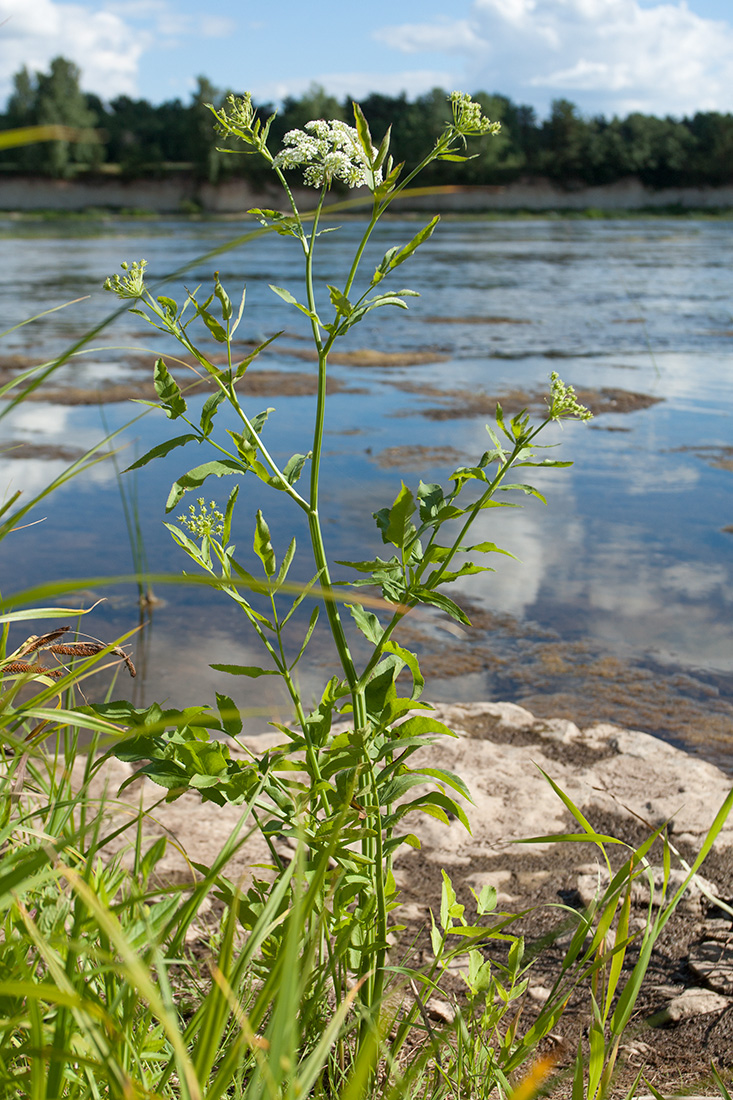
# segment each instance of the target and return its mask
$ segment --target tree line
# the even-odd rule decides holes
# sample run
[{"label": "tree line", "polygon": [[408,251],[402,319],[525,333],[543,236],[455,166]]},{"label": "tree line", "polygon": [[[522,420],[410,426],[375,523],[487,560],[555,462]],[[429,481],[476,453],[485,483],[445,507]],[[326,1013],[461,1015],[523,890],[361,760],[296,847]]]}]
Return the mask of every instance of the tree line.
[{"label": "tree line", "polygon": [[[517,104],[504,95],[475,93],[489,119],[502,121],[501,134],[485,141],[479,154],[463,164],[435,164],[424,184],[498,185],[529,175],[541,175],[565,186],[607,184],[634,175],[650,188],[733,183],[733,114],[703,111],[680,120],[633,113],[624,118],[586,117],[567,99],[554,100],[548,118],[539,121],[533,107]],[[199,180],[214,183],[237,177],[264,183],[267,169],[255,159],[234,150],[223,151],[223,140],[215,134],[207,102],[220,107],[228,93],[201,76],[188,104],[176,99],[156,105],[124,95],[107,102],[81,89],[79,68],[61,56],[51,62],[49,73],[21,71],[13,78],[13,89],[0,123],[2,129],[49,124],[71,125],[83,133],[78,142],[54,141],[8,150],[0,155],[0,170],[68,179],[81,173],[118,172],[126,178],[160,178],[177,171],[191,171]],[[447,113],[446,92],[437,88],[415,99],[373,93],[360,101],[377,142],[392,125],[392,152],[411,168],[431,139],[441,134]],[[315,84],[301,97],[286,97],[272,126],[273,148],[288,130],[301,127],[313,117],[353,121],[350,98],[340,101]],[[274,112],[271,104],[257,105],[263,118]]]}]

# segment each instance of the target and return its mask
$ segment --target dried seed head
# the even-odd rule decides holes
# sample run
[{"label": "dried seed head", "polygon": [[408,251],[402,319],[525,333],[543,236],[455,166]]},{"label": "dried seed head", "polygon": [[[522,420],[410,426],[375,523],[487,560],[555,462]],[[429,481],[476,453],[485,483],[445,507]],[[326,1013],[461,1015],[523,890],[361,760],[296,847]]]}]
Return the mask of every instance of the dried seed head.
[{"label": "dried seed head", "polygon": [[44,675],[57,680],[63,675],[63,669],[46,667],[38,663],[32,665],[22,661],[16,661],[10,663],[2,668],[2,675],[14,675],[28,673],[36,675]]}]

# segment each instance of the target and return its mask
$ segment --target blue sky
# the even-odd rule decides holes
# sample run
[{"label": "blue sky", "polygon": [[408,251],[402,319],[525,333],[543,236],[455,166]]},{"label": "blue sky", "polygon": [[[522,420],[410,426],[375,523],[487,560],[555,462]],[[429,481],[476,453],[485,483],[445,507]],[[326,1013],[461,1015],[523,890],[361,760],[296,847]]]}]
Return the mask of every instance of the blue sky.
[{"label": "blue sky", "polygon": [[403,0],[399,5],[385,0],[357,4],[346,0],[316,0],[315,4],[284,0],[269,6],[218,0],[203,12],[199,0],[92,0],[69,3],[58,0],[0,0],[0,101],[8,95],[11,75],[23,65],[44,70],[51,58],[61,53],[81,66],[83,86],[107,99],[123,93],[157,102],[177,97],[187,101],[200,73],[220,87],[252,91],[257,99],[277,101],[287,94],[299,95],[314,81],[340,96],[362,97],[370,91],[415,96],[437,85],[451,89],[498,91],[534,107],[543,118],[553,98],[568,97],[586,114],[624,115],[633,110],[678,116],[700,110],[733,111],[733,0],[451,0]]}]

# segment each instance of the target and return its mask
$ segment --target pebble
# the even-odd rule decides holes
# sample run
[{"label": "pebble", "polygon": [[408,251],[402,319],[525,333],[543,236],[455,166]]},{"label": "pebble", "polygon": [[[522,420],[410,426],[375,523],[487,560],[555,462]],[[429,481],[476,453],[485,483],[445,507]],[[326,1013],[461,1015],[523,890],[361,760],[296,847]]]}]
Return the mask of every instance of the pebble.
[{"label": "pebble", "polygon": [[654,1017],[654,1024],[658,1026],[663,1024],[676,1023],[682,1020],[711,1013],[720,1013],[731,1005],[730,999],[710,989],[695,987],[689,987],[678,996],[669,1001],[662,1011]]}]

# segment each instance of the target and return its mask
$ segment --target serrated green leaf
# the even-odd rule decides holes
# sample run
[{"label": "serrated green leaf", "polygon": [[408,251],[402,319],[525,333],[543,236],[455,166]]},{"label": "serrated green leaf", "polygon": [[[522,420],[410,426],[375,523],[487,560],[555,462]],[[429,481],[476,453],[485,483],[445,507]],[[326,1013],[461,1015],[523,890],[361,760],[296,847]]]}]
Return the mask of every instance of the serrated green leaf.
[{"label": "serrated green leaf", "polygon": [[298,653],[290,666],[291,671],[294,669],[301,659],[309,643],[319,618],[320,612],[320,606],[315,606],[312,610],[307,630],[305,636]]},{"label": "serrated green leaf", "polygon": [[217,706],[223,727],[230,736],[238,736],[242,731],[243,725],[239,711],[231,698],[227,695],[222,693],[216,692]]},{"label": "serrated green leaf", "polygon": [[440,215],[436,215],[433,219],[414,236],[410,242],[397,252],[390,264],[390,268],[394,269],[410,257],[417,249],[422,244],[431,236],[440,219]]},{"label": "serrated green leaf", "polygon": [[283,288],[270,284],[269,285],[271,290],[277,294],[286,303],[298,306],[300,304],[294,296],[290,292]]},{"label": "serrated green leaf", "polygon": [[215,286],[214,292],[220,303],[222,308],[222,316],[224,321],[230,320],[233,314],[233,309],[231,301],[228,295],[221,284],[219,277],[219,272],[214,272]]},{"label": "serrated green leaf", "polygon": [[321,322],[317,314],[301,303],[286,289],[269,284],[270,288],[284,301],[288,304],[292,304],[308,317],[314,321],[320,326]]},{"label": "serrated green leaf", "polygon": [[160,444],[153,448],[123,471],[125,473],[143,467],[149,462],[156,458],[163,457],[174,449],[195,440],[200,440],[200,437],[194,434],[188,433],[187,434],[175,437]]},{"label": "serrated green leaf", "polygon": [[228,435],[232,438],[242,462],[249,468],[256,461],[257,449],[256,445],[249,440],[244,434],[230,429],[226,429]]},{"label": "serrated green leaf", "polygon": [[274,407],[268,407],[257,414],[249,418],[249,423],[253,432],[250,432],[249,428],[245,427],[245,434],[254,445],[257,441],[256,436],[260,435],[264,426],[268,419],[270,414],[275,411]]},{"label": "serrated green leaf", "polygon": [[477,911],[479,915],[484,915],[494,910],[498,902],[498,896],[496,888],[489,884],[485,884],[482,888],[477,899]]},{"label": "serrated green leaf", "polygon": [[181,546],[190,556],[205,568],[210,568],[210,560],[208,566],[202,555],[198,544],[182,531],[171,524],[164,523],[163,526],[168,529],[177,544]]},{"label": "serrated green leaf", "polygon": [[404,309],[409,308],[403,298],[396,294],[383,294],[376,298],[369,300],[362,313],[367,313],[374,309],[389,305]]},{"label": "serrated green leaf", "polygon": [[178,309],[176,301],[169,297],[160,295],[156,299],[157,301],[168,314],[176,315]]},{"label": "serrated green leaf", "polygon": [[440,918],[440,924],[444,931],[447,931],[453,927],[453,921],[456,919],[461,920],[464,910],[464,906],[459,904],[450,878],[445,870],[441,869],[442,880]]},{"label": "serrated green leaf", "polygon": [[510,557],[515,560],[519,560],[515,555],[491,542],[483,542],[471,545],[465,548],[466,553],[476,551],[486,553],[495,552]]},{"label": "serrated green leaf", "polygon": [[240,484],[235,484],[229,495],[224,515],[224,530],[222,535],[223,543],[226,546],[229,542],[231,534],[231,527],[234,507],[239,493]]},{"label": "serrated green leaf", "polygon": [[430,932],[432,952],[436,958],[440,956],[443,946],[443,937],[435,922],[432,912],[431,913],[431,927]]},{"label": "serrated green leaf", "polygon": [[346,606],[349,610],[357,625],[362,634],[371,642],[376,646],[379,642],[383,634],[383,630],[377,616],[373,613],[367,611],[361,604],[347,604]]},{"label": "serrated green leaf", "polygon": [[547,503],[545,497],[535,488],[529,484],[519,483],[514,484],[500,485],[500,490],[504,492],[513,491],[521,491],[528,495],[532,495],[538,499],[543,503]]},{"label": "serrated green leaf", "polygon": [[170,512],[178,503],[186,491],[200,487],[209,475],[219,477],[235,473],[244,473],[243,468],[240,463],[228,459],[226,460],[215,460],[201,465],[191,470],[176,481],[171,488],[165,507],[166,513]]},{"label": "serrated green leaf", "polygon": [[288,461],[283,470],[283,474],[287,482],[291,485],[295,484],[301,476],[305,464],[313,453],[309,451],[307,454],[294,454]]},{"label": "serrated green leaf", "polygon": [[[403,647],[393,641],[388,641],[384,647],[384,652],[392,653],[400,658],[410,670],[413,681],[413,688],[411,696],[412,701],[420,698],[424,689],[425,681],[419,666],[417,655]],[[379,639],[375,639],[375,644],[378,640]]]},{"label": "serrated green leaf", "polygon": [[410,519],[416,509],[415,501],[410,490],[402,482],[402,487],[390,509],[383,509],[373,514],[382,535],[383,541],[401,548],[414,536],[416,530]]},{"label": "serrated green leaf", "polygon": [[274,588],[279,588],[285,581],[296,550],[296,540],[293,536],[287,550],[277,574],[272,583]]},{"label": "serrated green leaf", "polygon": [[478,480],[482,482],[487,482],[487,477],[485,471],[481,466],[461,466],[456,468],[449,478],[461,484],[466,481],[473,480]]},{"label": "serrated green leaf", "polygon": [[455,773],[446,769],[427,767],[421,767],[416,770],[419,774],[429,776],[450,787],[470,802],[473,801],[471,797],[470,792],[464,780]]},{"label": "serrated green leaf", "polygon": [[371,164],[373,156],[373,144],[368,124],[361,108],[358,103],[352,101],[352,105],[355,122],[355,126],[360,144],[365,155],[367,162]]},{"label": "serrated green leaf", "polygon": [[496,433],[490,424],[485,424],[485,428],[495,446],[497,452],[503,461],[506,453]]},{"label": "serrated green leaf", "polygon": [[380,263],[375,270],[371,285],[377,285],[391,269],[392,260],[399,250],[399,246],[395,246],[388,249]]},{"label": "serrated green leaf", "polygon": [[346,296],[337,288],[327,284],[331,301],[338,314],[348,318],[353,312],[354,307]]},{"label": "serrated green leaf", "polygon": [[383,165],[388,153],[391,140],[391,133],[392,127],[390,123],[380,145],[373,166],[375,171],[380,169]]},{"label": "serrated green leaf", "polygon": [[281,335],[283,330],[282,329],[256,347],[251,354],[244,359],[237,365],[234,377],[235,381],[240,379],[244,374],[251,363],[265,348]]},{"label": "serrated green leaf", "polygon": [[417,496],[419,504],[419,512],[421,520],[425,523],[434,518],[437,514],[444,502],[444,492],[439,483],[425,483],[421,480],[418,487]]},{"label": "serrated green leaf", "polygon": [[207,309],[201,306],[197,306],[197,313],[215,340],[220,343],[226,343],[227,339],[227,335],[225,330],[220,323]]},{"label": "serrated green leaf", "polygon": [[424,588],[413,590],[412,595],[420,602],[430,604],[437,607],[457,621],[469,626],[471,625],[470,621],[466,615],[459,606],[442,593],[431,591]]},{"label": "serrated green leaf", "polygon": [[154,387],[164,410],[169,419],[175,419],[186,411],[187,405],[181,394],[180,388],[170,373],[163,359],[159,358],[155,363],[154,374]]},{"label": "serrated green leaf", "polygon": [[217,408],[225,398],[224,391],[218,390],[206,399],[202,408],[200,422],[200,426],[204,436],[208,437],[211,432],[214,418]]},{"label": "serrated green leaf", "polygon": [[[388,560],[383,560],[378,557],[370,561],[358,561],[336,560],[335,564],[346,566],[353,568],[359,572],[370,574],[383,573],[392,573],[396,576],[401,576],[401,567],[398,559],[394,557]],[[383,512],[388,513],[387,508]]]},{"label": "serrated green leaf", "polygon": [[486,571],[495,571],[492,567],[480,566],[469,562],[462,565],[458,570],[452,571],[445,571],[441,573],[440,569],[433,571],[425,581],[426,587],[430,588],[434,583],[438,582],[442,585],[451,583],[464,576],[477,574]]},{"label": "serrated green leaf", "polygon": [[256,523],[253,545],[255,552],[262,562],[266,574],[269,578],[276,573],[276,556],[271,541],[270,531],[261,510],[257,510]]}]

